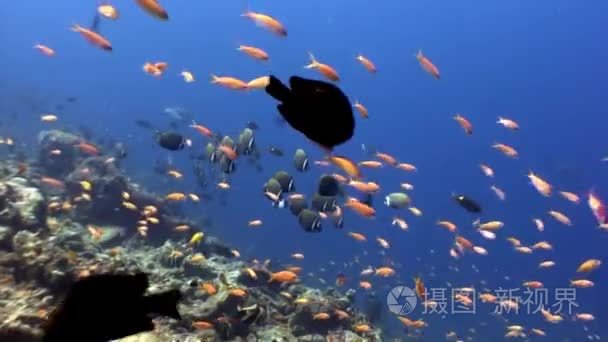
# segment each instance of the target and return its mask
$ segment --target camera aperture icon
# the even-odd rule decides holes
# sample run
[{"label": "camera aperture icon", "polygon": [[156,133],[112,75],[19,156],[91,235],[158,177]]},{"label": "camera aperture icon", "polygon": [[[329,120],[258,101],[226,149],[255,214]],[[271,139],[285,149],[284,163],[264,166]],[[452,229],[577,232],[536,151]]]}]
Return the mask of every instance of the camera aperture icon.
[{"label": "camera aperture icon", "polygon": [[388,294],[386,299],[389,310],[395,314],[400,315],[406,315],[412,312],[415,308],[417,304],[417,298],[415,292],[411,288],[404,286],[397,286],[392,289]]}]

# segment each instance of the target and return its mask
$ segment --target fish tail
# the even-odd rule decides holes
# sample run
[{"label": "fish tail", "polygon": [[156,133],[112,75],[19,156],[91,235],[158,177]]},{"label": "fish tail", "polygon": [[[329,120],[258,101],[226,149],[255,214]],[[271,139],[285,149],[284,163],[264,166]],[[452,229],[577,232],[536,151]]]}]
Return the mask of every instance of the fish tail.
[{"label": "fish tail", "polygon": [[424,56],[423,55],[422,49],[418,49],[417,53],[413,55],[416,59],[420,59]]},{"label": "fish tail", "polygon": [[70,26],[70,30],[74,32],[80,32],[81,26],[78,24],[74,24],[76,23],[72,24],[72,26]]},{"label": "fish tail", "polygon": [[211,83],[217,83],[218,77],[218,76],[212,73],[210,74],[211,78]]},{"label": "fish tail", "polygon": [[307,52],[310,60],[310,63],[304,67],[307,69],[315,68],[318,64],[318,62],[312,52],[309,51]]}]

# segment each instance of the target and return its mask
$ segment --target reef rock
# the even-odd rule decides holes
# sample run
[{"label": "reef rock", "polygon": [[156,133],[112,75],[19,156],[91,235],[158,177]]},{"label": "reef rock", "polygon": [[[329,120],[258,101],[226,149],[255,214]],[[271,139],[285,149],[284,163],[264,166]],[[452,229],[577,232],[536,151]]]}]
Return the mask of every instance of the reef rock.
[{"label": "reef rock", "polygon": [[[83,140],[77,135],[59,130],[50,130],[39,133],[38,138],[40,149],[38,161],[47,176],[59,177],[66,175],[74,169],[78,153],[74,146]],[[61,151],[61,155],[54,155],[50,152],[56,149]]]},{"label": "reef rock", "polygon": [[30,229],[39,228],[45,224],[46,220],[46,208],[44,198],[41,192],[36,187],[30,187],[24,178],[16,177],[4,182],[0,182],[0,224],[22,229]]}]

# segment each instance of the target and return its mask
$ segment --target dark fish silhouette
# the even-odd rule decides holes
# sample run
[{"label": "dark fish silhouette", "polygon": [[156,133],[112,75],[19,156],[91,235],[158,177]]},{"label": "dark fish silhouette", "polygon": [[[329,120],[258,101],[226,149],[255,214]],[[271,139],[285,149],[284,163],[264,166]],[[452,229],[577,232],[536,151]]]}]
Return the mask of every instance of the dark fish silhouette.
[{"label": "dark fish silhouette", "polygon": [[264,90],[271,96],[282,103],[277,106],[278,111],[291,127],[305,135],[309,139],[327,149],[331,150],[336,146],[342,144],[351,139],[354,134],[355,121],[350,102],[346,95],[335,85],[325,82],[306,79],[297,76],[293,76],[289,78],[290,89],[274,76],[270,75],[269,83]]},{"label": "dark fish silhouette", "polygon": [[469,212],[474,213],[480,213],[482,210],[480,205],[475,201],[474,200],[463,195],[454,195],[453,197],[459,205]]},{"label": "dark fish silhouette", "polygon": [[175,151],[183,149],[188,142],[188,140],[178,133],[170,131],[163,132],[157,132],[156,137],[159,145],[164,148],[168,150]]},{"label": "dark fish silhouette", "polygon": [[259,129],[259,125],[254,121],[248,121],[246,124],[246,128],[248,128],[252,130],[257,130]]},{"label": "dark fish silhouette", "polygon": [[95,275],[81,279],[73,285],[62,304],[51,314],[48,321],[44,327],[44,335],[43,342],[78,341],[98,342],[116,339],[146,331],[150,331],[155,328],[150,314],[155,314],[181,320],[181,316],[177,310],[177,304],[181,297],[181,293],[176,290],[145,296],[145,292],[149,286],[148,278],[145,273],[131,274],[105,274]]},{"label": "dark fish silhouette", "polygon": [[283,150],[277,147],[269,147],[268,150],[269,153],[275,156],[280,157],[284,156],[284,154]]},{"label": "dark fish silhouette", "polygon": [[136,119],[135,122],[135,124],[142,128],[151,130],[155,129],[155,127],[150,121],[142,119]]}]

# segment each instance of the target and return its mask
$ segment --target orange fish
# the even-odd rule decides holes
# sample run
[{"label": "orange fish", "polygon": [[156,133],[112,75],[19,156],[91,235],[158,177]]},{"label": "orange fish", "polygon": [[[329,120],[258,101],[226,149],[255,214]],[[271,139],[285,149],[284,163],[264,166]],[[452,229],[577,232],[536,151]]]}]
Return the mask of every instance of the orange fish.
[{"label": "orange fish", "polygon": [[258,25],[267,29],[281,37],[287,37],[287,31],[283,24],[275,18],[274,18],[269,15],[264,14],[250,11],[248,11],[240,16],[248,18],[254,21]]},{"label": "orange fish", "polygon": [[98,33],[83,27],[77,24],[74,24],[71,29],[72,31],[80,33],[84,38],[92,44],[104,50],[108,51],[112,51],[112,47],[110,41]]},{"label": "orange fish", "polygon": [[438,221],[437,224],[442,227],[453,233],[454,232],[457,230],[457,226],[453,223],[449,221],[443,220],[442,221]]},{"label": "orange fish", "polygon": [[353,232],[349,232],[348,235],[354,239],[358,241],[363,242],[367,240],[365,236],[366,235],[364,235],[360,233]]},{"label": "orange fish", "polygon": [[248,89],[265,89],[265,87],[269,85],[270,80],[269,76],[262,76],[249,81],[247,84]]},{"label": "orange fish", "polygon": [[235,150],[232,148],[226,145],[220,145],[218,148],[218,150],[224,153],[229,159],[233,161],[237,159],[238,156]]},{"label": "orange fish", "polygon": [[456,114],[454,117],[454,121],[455,119],[460,125],[463,129],[467,135],[472,135],[473,131],[473,129],[472,125],[469,120],[464,117],[460,114]]},{"label": "orange fish", "polygon": [[356,60],[360,62],[365,68],[368,72],[372,73],[376,73],[377,71],[377,69],[374,63],[364,56],[360,54],[356,56]]},{"label": "orange fish", "polygon": [[397,164],[397,159],[392,156],[386,153],[377,152],[375,155],[375,157],[379,159],[383,162],[392,166],[398,165]]},{"label": "orange fish", "polygon": [[119,15],[118,11],[115,7],[110,4],[106,3],[99,5],[97,9],[99,14],[100,14],[104,17],[109,19],[114,20],[118,19]]},{"label": "orange fish", "polygon": [[376,183],[372,182],[368,182],[354,181],[355,180],[348,182],[348,185],[364,193],[375,193],[379,191],[380,190],[380,186]]},{"label": "orange fish", "polygon": [[332,164],[341,169],[354,179],[360,179],[362,176],[361,172],[358,167],[356,163],[349,159],[345,157],[341,156],[336,156],[332,155],[327,157],[327,158]]},{"label": "orange fish", "polygon": [[368,160],[370,161],[362,161],[357,164],[360,166],[370,168],[379,168],[383,166],[381,162],[373,160]]},{"label": "orange fish", "polygon": [[186,199],[186,195],[182,193],[176,192],[172,192],[174,193],[169,193],[169,194],[165,196],[165,199],[169,201],[182,201]]},{"label": "orange fish", "polygon": [[164,20],[168,20],[169,18],[168,14],[164,8],[160,4],[157,0],[136,0],[137,4],[144,10],[151,15],[159,19]]},{"label": "orange fish", "polygon": [[146,62],[143,66],[142,68],[144,72],[148,74],[156,77],[160,77],[162,74],[161,70],[160,70],[152,63]]},{"label": "orange fish", "polygon": [[259,48],[252,46],[240,45],[237,50],[243,52],[252,58],[260,60],[265,61],[269,60],[269,56],[267,52]]},{"label": "orange fish", "polygon": [[381,267],[375,270],[375,274],[376,276],[385,277],[389,277],[395,275],[395,270],[389,267]]},{"label": "orange fish", "polygon": [[292,283],[296,281],[298,276],[297,275],[297,274],[291,271],[283,270],[285,271],[281,271],[273,273],[272,273],[269,280],[268,281],[269,283],[273,282],[288,283]]},{"label": "orange fish", "polygon": [[495,143],[492,147],[498,150],[508,157],[513,158],[518,158],[519,155],[516,149],[508,145],[501,143]]},{"label": "orange fish", "polygon": [[42,176],[40,179],[40,182],[44,185],[53,188],[62,188],[65,186],[64,182],[57,179]]},{"label": "orange fish", "polygon": [[360,281],[359,286],[364,289],[367,290],[371,289],[372,288],[372,284],[370,282],[366,281]]},{"label": "orange fish", "polygon": [[361,104],[357,99],[353,105],[353,106],[359,113],[362,118],[367,119],[369,115],[368,116],[368,111],[366,107]]},{"label": "orange fish", "polygon": [[398,317],[402,324],[409,328],[416,329],[420,329],[425,328],[427,324],[423,321],[419,319],[415,321],[410,319],[406,317]]},{"label": "orange fish", "polygon": [[455,240],[456,244],[462,247],[462,248],[472,250],[473,248],[473,244],[467,239],[461,236],[456,236]]},{"label": "orange fish", "polygon": [[345,204],[344,206],[349,208],[357,213],[362,216],[366,217],[371,218],[375,217],[376,211],[375,209],[362,202],[361,202],[354,198],[349,198]]},{"label": "orange fish", "polygon": [[39,44],[37,44],[32,47],[36,49],[45,55],[51,57],[55,56],[55,51],[47,46]]},{"label": "orange fish", "polygon": [[154,62],[154,67],[162,73],[163,72],[168,68],[168,63],[164,62],[156,62],[155,64]]},{"label": "orange fish", "polygon": [[73,146],[82,152],[89,155],[93,155],[94,156],[99,155],[99,151],[98,148],[91,144],[85,142],[81,142]]},{"label": "orange fish", "polygon": [[192,323],[192,327],[198,330],[209,330],[214,329],[214,325],[212,323],[205,321],[196,321]]},{"label": "orange fish", "polygon": [[336,82],[340,79],[338,74],[336,70],[332,67],[327,64],[321,63],[315,59],[314,55],[310,52],[308,52],[310,60],[309,64],[304,67],[310,69],[315,69],[320,72],[323,76],[332,81]]},{"label": "orange fish", "polygon": [[527,281],[522,284],[522,285],[529,288],[536,289],[544,287],[544,285],[542,282],[538,281]]},{"label": "orange fish", "polygon": [[320,313],[318,313],[313,316],[313,320],[326,320],[330,318],[330,315],[328,313],[322,312]]},{"label": "orange fish", "polygon": [[332,177],[336,179],[336,181],[337,181],[342,184],[347,184],[349,181],[350,180],[346,177],[342,175],[334,173],[333,175],[332,173]]},{"label": "orange fish", "polygon": [[416,277],[415,279],[414,277],[415,285],[415,291],[418,297],[424,302],[426,302],[427,298],[427,294],[425,286],[421,278],[420,277]]},{"label": "orange fish", "polygon": [[212,79],[211,83],[213,84],[217,84],[230,89],[239,90],[244,90],[248,89],[247,83],[239,79],[233,77],[225,76],[218,76],[211,74]]},{"label": "orange fish", "polygon": [[417,171],[417,167],[412,164],[406,163],[398,163],[396,167],[404,171],[409,172],[413,172]]},{"label": "orange fish", "polygon": [[194,129],[203,136],[211,138],[214,135],[212,131],[208,128],[193,121],[193,122],[189,127],[193,128]]},{"label": "orange fish", "polygon": [[419,63],[422,68],[427,72],[432,75],[435,79],[439,80],[440,78],[440,74],[439,70],[428,58],[423,55],[422,50],[419,50],[415,56]]},{"label": "orange fish", "polygon": [[494,176],[494,172],[492,168],[489,166],[485,164],[480,164],[479,166],[485,176],[489,177],[493,177]]},{"label": "orange fish", "polygon": [[236,297],[243,298],[247,296],[247,291],[243,289],[239,288],[234,288],[236,289],[233,289],[228,292],[230,296]]},{"label": "orange fish", "polygon": [[529,178],[530,182],[539,193],[544,196],[547,197],[551,196],[552,192],[552,186],[546,181],[536,174],[534,172],[530,171],[527,176]]},{"label": "orange fish", "polygon": [[567,200],[576,204],[580,203],[580,197],[576,194],[571,192],[565,191],[560,191],[560,195]]},{"label": "orange fish", "polygon": [[548,212],[550,216],[551,216],[556,220],[561,223],[568,226],[571,226],[572,224],[571,220],[564,214],[560,212],[553,210],[551,210]]},{"label": "orange fish", "polygon": [[510,129],[511,130],[519,130],[519,126],[518,123],[510,119],[499,117],[497,123],[502,125],[506,128]]},{"label": "orange fish", "polygon": [[372,329],[368,324],[360,324],[353,326],[353,331],[357,332],[355,333],[363,334],[371,332],[371,328]]}]

